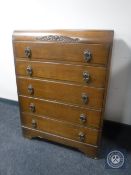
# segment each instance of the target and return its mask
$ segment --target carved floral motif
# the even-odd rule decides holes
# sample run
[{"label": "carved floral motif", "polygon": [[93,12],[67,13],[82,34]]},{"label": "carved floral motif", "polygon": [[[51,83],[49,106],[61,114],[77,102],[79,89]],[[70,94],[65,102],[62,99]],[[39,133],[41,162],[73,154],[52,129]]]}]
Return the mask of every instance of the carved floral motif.
[{"label": "carved floral motif", "polygon": [[63,42],[78,42],[79,40],[79,38],[73,38],[65,36],[51,35],[47,35],[49,36],[44,36],[36,37],[36,40],[45,41],[50,41]]}]

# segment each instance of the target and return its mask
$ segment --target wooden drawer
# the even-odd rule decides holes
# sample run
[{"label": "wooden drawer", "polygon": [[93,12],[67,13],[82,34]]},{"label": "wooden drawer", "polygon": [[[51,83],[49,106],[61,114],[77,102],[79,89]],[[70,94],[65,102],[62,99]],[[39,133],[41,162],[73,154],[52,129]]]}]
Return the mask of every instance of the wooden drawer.
[{"label": "wooden drawer", "polygon": [[36,77],[53,79],[60,80],[70,81],[85,84],[83,85],[88,85],[96,87],[102,87],[102,89],[105,85],[106,71],[106,69],[102,67],[96,67],[79,65],[65,64],[49,62],[45,62],[25,61],[20,60],[22,61],[16,61],[16,74],[18,75],[25,76],[29,75],[28,76]]},{"label": "wooden drawer", "polygon": [[43,116],[46,116],[50,118],[54,118],[58,120],[64,121],[76,124],[77,125],[87,126],[96,128],[100,128],[101,124],[101,111],[98,111],[80,107],[77,106],[67,105],[53,101],[50,101],[37,99],[21,96],[19,96],[21,111],[27,113]]},{"label": "wooden drawer", "polygon": [[24,137],[29,138],[34,138],[39,137],[41,140],[46,141],[46,140],[51,141],[62,144],[78,149],[87,155],[93,158],[96,158],[94,157],[98,156],[99,146],[97,146],[80,142],[67,138],[60,136],[45,132],[26,127],[27,126],[22,126],[22,132]]},{"label": "wooden drawer", "polygon": [[[55,60],[59,61],[62,60],[67,61],[82,62],[86,63],[85,62],[93,64],[99,64],[106,65],[108,60],[109,49],[109,45],[97,44],[92,44],[72,43],[40,43],[22,42],[15,42],[14,45],[15,56],[18,58],[18,57],[25,58],[29,56],[30,59],[33,60],[38,59]],[[26,56],[25,51],[28,47],[30,55]]]},{"label": "wooden drawer", "polygon": [[86,143],[94,145],[98,145],[99,139],[100,130],[99,132],[98,130],[85,127],[80,127],[73,125],[61,122],[61,121],[52,120],[44,117],[39,117],[32,115],[26,114],[22,114],[21,120],[23,125],[27,127],[31,128],[45,132],[54,134],[60,136],[61,136],[72,139],[73,140],[77,140],[77,141]]},{"label": "wooden drawer", "polygon": [[18,89],[18,93],[21,95],[24,95],[33,97],[37,97],[43,99],[56,100],[62,102],[79,105],[85,107],[90,107],[96,109],[101,109],[102,107],[103,99],[104,89],[92,88],[92,87],[77,85],[73,84],[63,83],[57,81],[53,81],[34,79],[29,78],[27,79],[21,77],[17,78]]}]

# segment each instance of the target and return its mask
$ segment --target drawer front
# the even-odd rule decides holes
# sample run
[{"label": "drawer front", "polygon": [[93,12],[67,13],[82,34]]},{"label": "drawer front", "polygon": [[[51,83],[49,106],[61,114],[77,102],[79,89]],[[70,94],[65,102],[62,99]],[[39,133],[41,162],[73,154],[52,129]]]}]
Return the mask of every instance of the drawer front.
[{"label": "drawer front", "polygon": [[16,61],[16,73],[17,75],[35,77],[46,78],[60,80],[70,81],[85,84],[83,85],[88,85],[96,87],[104,87],[105,85],[106,69],[102,67],[95,67],[78,65],[64,64],[57,63],[41,62],[20,61]]},{"label": "drawer front", "polygon": [[37,97],[43,99],[55,100],[67,103],[76,104],[85,107],[90,107],[96,109],[100,109],[102,108],[103,98],[104,89],[92,88],[91,87],[78,85],[63,83],[56,81],[39,80],[35,79],[27,78],[29,79],[21,78],[17,78],[18,88],[18,93],[21,95],[29,96],[33,97]]},{"label": "drawer front", "polygon": [[100,132],[98,130],[94,129],[92,129],[84,127],[80,127],[64,123],[59,121],[48,119],[44,117],[39,117],[32,115],[26,114],[22,114],[22,119],[21,117],[22,125],[24,126],[35,129],[45,132],[50,133],[72,139],[73,140],[77,140],[77,141],[86,143],[94,145],[98,145],[99,137]]},{"label": "drawer front", "polygon": [[69,61],[82,62],[95,64],[99,64],[106,65],[108,60],[109,45],[95,44],[79,44],[55,43],[31,43],[15,42],[14,44],[15,56],[17,57],[24,58],[28,59],[29,58],[33,60],[36,59],[41,59],[54,60],[61,61],[59,60]]},{"label": "drawer front", "polygon": [[76,106],[62,104],[62,103],[53,102],[53,101],[42,100],[31,98],[20,96],[19,96],[21,111],[27,113],[43,116],[47,116],[49,118],[55,118],[55,119],[68,122],[83,126],[87,126],[96,128],[100,128],[101,124],[101,112],[99,111],[92,110]]}]

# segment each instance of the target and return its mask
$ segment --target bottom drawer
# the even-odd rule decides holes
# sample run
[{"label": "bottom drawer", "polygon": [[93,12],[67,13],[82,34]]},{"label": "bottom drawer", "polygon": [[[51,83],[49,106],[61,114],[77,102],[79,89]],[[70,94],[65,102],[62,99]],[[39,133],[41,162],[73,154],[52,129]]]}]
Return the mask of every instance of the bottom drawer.
[{"label": "bottom drawer", "polygon": [[68,124],[63,122],[50,119],[44,117],[40,117],[28,114],[22,113],[21,119],[22,123],[22,125],[27,127],[35,129],[46,132],[61,136],[72,139],[77,141],[86,143],[94,145],[98,145],[99,139],[99,137],[100,131],[98,130],[85,127],[79,127],[74,125]]},{"label": "bottom drawer", "polygon": [[41,140],[43,139],[44,141],[49,140],[47,141],[52,141],[58,143],[75,148],[79,150],[85,154],[93,158],[98,158],[99,154],[99,150],[100,150],[99,146],[96,146],[80,142],[76,141],[75,141],[71,139],[56,135],[45,132],[40,131],[25,127],[24,125],[22,128],[23,136],[27,138],[41,138]]}]

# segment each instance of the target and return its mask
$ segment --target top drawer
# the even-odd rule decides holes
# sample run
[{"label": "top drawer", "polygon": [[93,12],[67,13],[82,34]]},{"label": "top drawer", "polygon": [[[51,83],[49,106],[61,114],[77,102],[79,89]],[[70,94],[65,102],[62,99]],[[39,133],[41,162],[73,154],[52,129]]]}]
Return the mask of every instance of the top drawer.
[{"label": "top drawer", "polygon": [[33,60],[37,59],[41,59],[63,61],[80,62],[84,63],[97,64],[106,65],[108,61],[109,45],[107,44],[94,44],[74,43],[53,43],[27,42],[14,42],[14,49],[15,57],[20,58],[31,59]]}]

